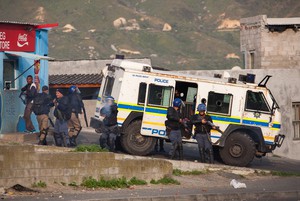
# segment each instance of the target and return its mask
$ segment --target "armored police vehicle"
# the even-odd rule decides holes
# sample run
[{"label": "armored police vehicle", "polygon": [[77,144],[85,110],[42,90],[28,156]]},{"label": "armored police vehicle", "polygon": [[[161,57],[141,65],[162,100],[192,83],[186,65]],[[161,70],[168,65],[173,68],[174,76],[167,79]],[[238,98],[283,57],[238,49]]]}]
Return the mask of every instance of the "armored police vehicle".
[{"label": "armored police vehicle", "polygon": [[[146,155],[153,151],[157,138],[163,138],[167,139],[165,124],[167,108],[172,105],[175,95],[175,91],[181,93],[181,98],[185,106],[181,109],[184,115],[187,119],[196,112],[197,106],[204,97],[207,101],[207,113],[212,117],[214,124],[218,125],[223,132],[221,133],[213,130],[210,137],[213,144],[217,148],[224,163],[237,166],[246,166],[252,161],[254,157],[262,157],[276,148],[281,146],[285,135],[279,134],[281,125],[281,114],[277,103],[271,92],[266,86],[266,84],[271,76],[267,76],[258,84],[251,83],[247,82],[247,76],[240,76],[241,82],[234,79],[207,78],[190,75],[185,75],[167,71],[155,70],[150,65],[128,61],[121,59],[114,59],[103,71],[103,79],[96,106],[95,116],[91,118],[91,126],[95,128],[99,125],[100,117],[100,110],[104,103],[105,97],[110,96],[114,97],[118,105],[118,123],[121,129],[121,135],[120,140],[122,148],[127,152],[134,155]],[[183,142],[196,143],[196,140],[190,135],[183,134]]]}]

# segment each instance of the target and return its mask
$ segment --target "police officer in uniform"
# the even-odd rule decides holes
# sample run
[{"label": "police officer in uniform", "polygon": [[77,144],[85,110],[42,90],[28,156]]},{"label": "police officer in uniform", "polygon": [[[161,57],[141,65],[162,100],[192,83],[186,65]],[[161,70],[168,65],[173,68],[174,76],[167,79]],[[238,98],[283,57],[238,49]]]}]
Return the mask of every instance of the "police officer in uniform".
[{"label": "police officer in uniform", "polygon": [[105,100],[105,104],[103,108],[101,108],[100,113],[100,117],[101,115],[104,119],[103,120],[102,133],[99,140],[100,141],[100,145],[103,149],[104,148],[108,149],[113,152],[115,151],[115,143],[117,135],[119,134],[117,121],[118,107],[116,103],[115,104],[114,99],[112,96],[108,96]]},{"label": "police officer in uniform", "polygon": [[68,132],[68,126],[67,122],[71,117],[71,109],[68,97],[63,95],[63,91],[61,89],[57,89],[56,92],[56,98],[54,101],[55,108],[54,113],[54,117],[55,115],[56,119],[54,127],[54,137],[56,145],[57,146],[65,146],[69,147],[70,145],[69,137]]},{"label": "police officer in uniform", "polygon": [[213,163],[214,162],[213,153],[213,149],[210,137],[211,133],[210,134],[211,129],[216,129],[216,127],[213,123],[212,118],[208,115],[206,113],[206,107],[204,103],[198,105],[197,109],[199,112],[199,114],[196,114],[192,116],[190,123],[194,125],[195,125],[195,139],[197,140],[199,149],[200,157],[200,162],[205,163],[207,158],[209,163]]},{"label": "police officer in uniform", "polygon": [[179,160],[183,160],[183,152],[182,139],[181,130],[182,116],[180,113],[180,107],[182,103],[182,100],[179,98],[175,98],[173,102],[173,107],[169,107],[167,111],[167,120],[165,123],[168,131],[166,132],[169,132],[169,138],[172,144],[171,150],[170,153],[170,158],[173,159],[174,159],[176,155],[176,151],[180,152],[179,153]]},{"label": "police officer in uniform", "polygon": [[40,132],[39,135],[39,140],[38,144],[41,145],[47,145],[46,137],[47,137],[48,132],[49,128],[48,123],[49,118],[48,115],[52,106],[54,106],[51,96],[49,94],[49,90],[48,86],[43,86],[42,89],[42,93],[38,93],[36,97],[34,98],[33,103],[33,112],[35,113],[38,123]]},{"label": "police officer in uniform", "polygon": [[72,110],[71,118],[68,121],[69,135],[70,141],[70,145],[71,147],[75,147],[77,145],[76,140],[81,130],[82,129],[81,124],[79,117],[79,113],[80,115],[84,106],[82,99],[80,95],[79,89],[75,86],[71,86],[69,89],[69,94],[68,96]]}]

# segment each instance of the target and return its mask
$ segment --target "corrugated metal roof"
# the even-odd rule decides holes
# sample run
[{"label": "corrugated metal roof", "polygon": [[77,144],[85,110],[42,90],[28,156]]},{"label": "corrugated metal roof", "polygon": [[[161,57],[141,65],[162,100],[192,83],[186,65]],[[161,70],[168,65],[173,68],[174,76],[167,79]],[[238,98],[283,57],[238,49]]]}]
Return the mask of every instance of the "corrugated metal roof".
[{"label": "corrugated metal roof", "polygon": [[296,17],[294,18],[267,18],[267,25],[300,25],[300,17]]},{"label": "corrugated metal roof", "polygon": [[74,74],[70,75],[64,74],[62,75],[49,75],[49,83],[50,85],[69,84],[75,84],[73,85],[80,84],[101,84],[102,78],[102,74]]},{"label": "corrugated metal roof", "polygon": [[25,22],[11,21],[1,21],[0,19],[0,23],[16,24],[25,25],[37,26],[40,24]]}]

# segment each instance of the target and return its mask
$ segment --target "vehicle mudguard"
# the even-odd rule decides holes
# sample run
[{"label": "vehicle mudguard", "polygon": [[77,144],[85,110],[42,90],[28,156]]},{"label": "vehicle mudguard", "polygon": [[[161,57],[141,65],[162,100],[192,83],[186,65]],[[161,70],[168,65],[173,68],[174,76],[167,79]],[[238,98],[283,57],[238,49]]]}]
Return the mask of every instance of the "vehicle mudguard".
[{"label": "vehicle mudguard", "polygon": [[230,124],[226,129],[224,132],[225,133],[221,136],[219,146],[224,148],[227,137],[232,133],[236,131],[241,131],[247,133],[253,140],[256,144],[257,146],[257,150],[260,152],[264,152],[268,151],[266,149],[265,142],[264,140],[262,131],[260,127],[248,126],[244,125],[240,125]]},{"label": "vehicle mudguard", "polygon": [[143,112],[139,112],[134,111],[130,112],[130,113],[125,120],[122,125],[122,131],[126,128],[127,128],[129,124],[133,121],[137,119],[140,119],[140,121],[143,117]]}]

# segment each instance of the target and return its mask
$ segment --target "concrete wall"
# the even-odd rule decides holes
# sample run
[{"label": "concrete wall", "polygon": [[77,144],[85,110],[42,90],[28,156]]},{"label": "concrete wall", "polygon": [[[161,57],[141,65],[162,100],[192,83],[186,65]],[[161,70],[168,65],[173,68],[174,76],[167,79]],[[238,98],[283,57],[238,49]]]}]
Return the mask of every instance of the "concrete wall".
[{"label": "concrete wall", "polygon": [[[293,122],[292,102],[300,102],[300,69],[252,69],[254,70],[228,71],[232,77],[238,78],[238,74],[244,74],[251,73],[256,74],[256,83],[258,83],[267,75],[271,75],[273,76],[270,80],[267,86],[272,92],[280,107],[280,110],[282,114],[282,118],[281,133],[286,135],[286,139],[281,148],[277,148],[274,153],[283,156],[294,159],[300,160],[300,140],[293,140],[294,134],[292,120]],[[219,73],[223,74],[224,70],[217,70],[213,71],[180,71],[180,73],[185,74],[190,74],[195,75],[213,77],[214,73]]]},{"label": "concrete wall", "polygon": [[[96,104],[97,100],[85,100],[83,101],[84,103],[87,115],[88,124],[90,123],[90,119],[93,115],[94,116],[95,111],[96,107]],[[86,127],[86,124],[84,119],[84,115],[83,114],[80,116],[82,127]]]},{"label": "concrete wall", "polygon": [[35,182],[43,181],[47,183],[62,182],[68,184],[72,182],[79,184],[82,182],[83,178],[91,176],[96,179],[98,179],[102,177],[108,179],[126,177],[128,180],[134,177],[148,181],[152,179],[159,179],[167,175],[172,174],[172,164],[168,161],[152,159],[126,159],[124,155],[118,155],[109,152],[101,153],[91,153],[87,152],[83,153],[62,151],[58,153],[58,148],[49,147],[43,148],[48,150],[36,151],[36,149],[42,149],[37,146],[29,145],[16,145],[14,146],[4,145],[0,147],[0,187],[10,187],[16,184],[20,184],[29,187]]},{"label": "concrete wall", "polygon": [[[50,61],[49,64],[49,75],[72,74],[100,74],[102,69],[107,65],[105,64],[110,64],[112,61],[112,59],[104,59],[102,60],[87,60],[67,61]],[[129,59],[127,60],[149,64],[151,65],[151,60],[149,59]]]},{"label": "concrete wall", "polygon": [[[269,30],[268,25],[268,20],[266,15],[254,16],[256,17],[242,18],[240,21],[241,26],[240,37],[240,47],[245,56],[245,68],[247,69],[251,68],[251,62],[250,53],[253,52],[255,57],[254,62],[254,68],[258,69],[261,68],[299,68],[300,66],[300,31],[294,31],[293,29],[289,28],[281,32],[277,31],[273,31]],[[281,20],[284,21],[285,17]]]}]

